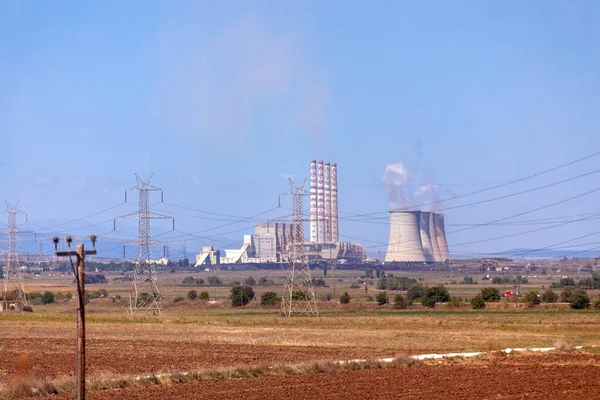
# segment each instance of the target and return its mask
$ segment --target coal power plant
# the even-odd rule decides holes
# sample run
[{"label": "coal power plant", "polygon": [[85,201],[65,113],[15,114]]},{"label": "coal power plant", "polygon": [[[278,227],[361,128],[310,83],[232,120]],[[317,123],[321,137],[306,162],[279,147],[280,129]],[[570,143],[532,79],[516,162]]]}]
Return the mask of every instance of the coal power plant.
[{"label": "coal power plant", "polygon": [[443,262],[450,258],[446,237],[443,214],[439,213],[420,211],[390,211],[390,235],[385,260],[386,263],[406,263]]}]

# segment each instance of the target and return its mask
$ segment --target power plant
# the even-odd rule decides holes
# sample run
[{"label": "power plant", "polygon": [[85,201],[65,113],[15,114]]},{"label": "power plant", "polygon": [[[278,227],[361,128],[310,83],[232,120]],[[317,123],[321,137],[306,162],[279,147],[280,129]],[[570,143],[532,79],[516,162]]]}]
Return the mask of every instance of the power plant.
[{"label": "power plant", "polygon": [[[365,262],[367,258],[366,252],[362,245],[353,243],[339,241],[338,216],[338,202],[337,163],[312,160],[310,167],[310,211],[309,224],[310,228],[309,241],[304,242],[305,255],[309,261],[315,261],[359,263]],[[262,263],[285,263],[290,261],[292,229],[292,224],[279,220],[273,220],[255,226],[255,234],[244,235],[242,247],[235,249],[225,249],[224,257],[215,247],[209,246],[205,247],[202,252],[196,255],[196,266],[213,266],[217,264]]]},{"label": "power plant", "polygon": [[443,214],[430,212],[414,211],[390,211],[390,235],[385,260],[386,263],[400,262],[443,262],[450,258],[445,233],[444,218]]}]

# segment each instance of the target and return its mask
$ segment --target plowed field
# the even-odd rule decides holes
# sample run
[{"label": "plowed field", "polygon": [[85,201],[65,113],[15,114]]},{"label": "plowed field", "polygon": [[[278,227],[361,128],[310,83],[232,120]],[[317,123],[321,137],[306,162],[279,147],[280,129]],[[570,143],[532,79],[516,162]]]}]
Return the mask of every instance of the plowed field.
[{"label": "plowed field", "polygon": [[[431,365],[419,367],[339,372],[297,376],[277,376],[254,379],[242,379],[213,382],[198,382],[168,386],[156,386],[142,389],[134,388],[104,392],[93,392],[88,395],[88,399],[140,399],[159,398],[163,400],[176,399],[242,399],[250,400],[298,398],[311,399],[439,399],[448,398],[461,400],[502,399],[600,399],[600,357],[582,354],[547,354],[541,355],[506,357],[471,362],[466,361],[455,364],[443,362],[439,365]],[[74,396],[59,396],[52,399],[70,399]]]},{"label": "plowed field", "polygon": [[[352,348],[348,347],[331,348],[296,346],[280,346],[213,344],[170,341],[88,339],[87,344],[87,358],[88,374],[111,373],[127,374],[157,372],[171,370],[185,371],[220,366],[255,365],[285,363],[294,363],[317,360],[339,360],[380,356],[389,356],[392,352],[379,349]],[[75,370],[75,341],[64,339],[0,339],[0,382],[8,380],[16,374],[31,378],[53,379],[62,376],[72,376]]]}]

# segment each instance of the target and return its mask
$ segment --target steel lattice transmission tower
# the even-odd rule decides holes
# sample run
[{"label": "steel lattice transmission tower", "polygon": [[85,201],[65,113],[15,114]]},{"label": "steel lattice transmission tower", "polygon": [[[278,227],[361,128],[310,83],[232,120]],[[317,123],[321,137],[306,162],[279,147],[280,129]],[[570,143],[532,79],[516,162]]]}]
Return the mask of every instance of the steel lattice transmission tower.
[{"label": "steel lattice transmission tower", "polygon": [[295,315],[301,315],[318,316],[318,312],[313,284],[306,256],[303,224],[304,222],[303,197],[307,195],[304,190],[305,179],[301,186],[296,186],[290,178],[290,194],[293,199],[292,230],[292,239],[289,264],[286,278],[284,294],[282,298],[281,307],[281,314],[288,317]]},{"label": "steel lattice transmission tower", "polygon": [[124,219],[138,219],[139,224],[138,229],[137,252],[135,264],[133,280],[129,294],[129,306],[128,311],[130,314],[151,312],[154,314],[162,314],[162,309],[160,302],[160,293],[157,280],[155,264],[152,255],[152,245],[163,244],[159,242],[153,242],[151,238],[151,219],[174,219],[169,216],[151,213],[150,206],[150,196],[151,192],[161,192],[161,202],[162,200],[162,189],[155,187],[151,185],[152,175],[146,183],[136,174],[137,186],[126,190],[126,200],[127,198],[127,192],[134,190],[138,192],[139,196],[139,209],[137,213],[130,214],[120,217]]},{"label": "steel lattice transmission tower", "polygon": [[7,300],[13,300],[23,305],[27,304],[24,284],[24,280],[18,255],[19,255],[17,237],[18,230],[17,225],[17,215],[26,213],[18,209],[19,201],[13,207],[6,200],[6,210],[0,213],[7,214],[8,218],[7,237],[8,235],[8,247],[5,256],[4,267],[3,271],[4,275],[3,284],[3,298]]}]

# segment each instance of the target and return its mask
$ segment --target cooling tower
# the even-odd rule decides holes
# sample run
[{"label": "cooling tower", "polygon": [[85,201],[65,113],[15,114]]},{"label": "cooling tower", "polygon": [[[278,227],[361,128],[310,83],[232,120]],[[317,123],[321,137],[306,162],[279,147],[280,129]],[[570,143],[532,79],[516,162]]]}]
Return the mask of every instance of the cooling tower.
[{"label": "cooling tower", "polygon": [[318,225],[317,218],[317,164],[316,160],[312,160],[311,163],[310,186],[310,242],[317,242],[317,223]]},{"label": "cooling tower", "polygon": [[[434,252],[430,230],[430,222],[432,213],[428,212],[421,212],[420,217],[420,232],[421,240],[426,261],[431,262],[437,261]],[[435,235],[435,229],[434,232]]]},{"label": "cooling tower", "polygon": [[420,225],[420,211],[390,211],[390,233],[389,242],[386,254],[385,262],[422,262],[426,261],[421,240]]},{"label": "cooling tower", "polygon": [[430,237],[432,245],[432,250],[434,261],[438,262],[443,261],[442,257],[440,252],[439,245],[437,238],[437,229],[436,229],[434,213],[430,213],[429,223],[429,227]]},{"label": "cooling tower", "polygon": [[444,261],[450,258],[446,237],[445,230],[445,225],[444,218],[443,214],[439,214],[435,213],[437,214],[433,214],[435,219],[436,234],[437,238],[438,246],[441,258],[440,261]]}]

